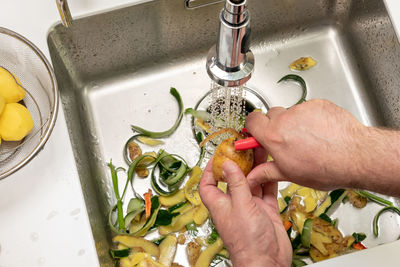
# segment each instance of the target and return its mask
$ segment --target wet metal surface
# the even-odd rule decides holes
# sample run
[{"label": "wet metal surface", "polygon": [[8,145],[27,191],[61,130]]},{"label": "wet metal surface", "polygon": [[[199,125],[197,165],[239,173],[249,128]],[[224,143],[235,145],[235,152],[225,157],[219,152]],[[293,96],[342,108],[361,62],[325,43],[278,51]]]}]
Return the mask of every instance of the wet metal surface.
[{"label": "wet metal surface", "polygon": [[[175,120],[178,108],[169,92],[171,85],[181,92],[185,107],[193,107],[210,88],[210,81],[206,72],[205,63],[207,51],[215,44],[218,24],[218,16],[222,3],[191,10],[185,9],[182,0],[159,0],[74,20],[70,29],[58,24],[49,31],[48,40],[51,55],[61,94],[63,105],[95,241],[101,264],[113,266],[108,255],[110,237],[106,217],[113,201],[113,191],[106,164],[112,157],[113,164],[125,166],[122,155],[122,147],[131,134],[130,125],[135,124],[153,130],[163,130],[170,127]],[[288,65],[301,56],[311,56],[318,61],[316,66],[305,72],[295,72],[304,78],[308,86],[308,98],[326,98],[352,112],[357,118],[367,125],[400,126],[400,47],[383,2],[378,0],[363,1],[305,0],[249,0],[249,6],[252,22],[252,42],[250,47],[255,55],[255,71],[247,86],[255,90],[264,97],[270,106],[282,105],[287,107],[295,103],[301,95],[301,90],[295,83],[276,84],[281,77],[292,72]],[[190,118],[185,117],[180,128],[166,143],[166,151],[179,154],[188,160],[189,166],[196,163],[198,152],[190,127]],[[140,194],[148,185],[147,180],[135,180]],[[359,215],[350,224],[362,223],[367,228],[371,225]],[[388,231],[389,236],[381,235],[384,242],[393,240],[397,235]],[[373,206],[368,215],[375,212]]]}]

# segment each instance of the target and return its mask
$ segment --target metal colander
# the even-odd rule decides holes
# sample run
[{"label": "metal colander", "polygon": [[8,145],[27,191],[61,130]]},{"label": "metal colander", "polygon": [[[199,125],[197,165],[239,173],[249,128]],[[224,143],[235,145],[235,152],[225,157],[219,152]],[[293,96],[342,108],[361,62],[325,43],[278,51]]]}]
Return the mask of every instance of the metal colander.
[{"label": "metal colander", "polygon": [[48,139],[54,126],[57,115],[58,107],[58,91],[55,76],[49,63],[45,57],[39,49],[29,41],[20,35],[10,30],[0,27],[0,66],[14,74],[20,81],[22,86],[27,92],[25,98],[20,103],[26,106],[32,116],[34,125],[32,130],[22,141],[2,141],[0,148],[0,179],[4,178],[19,169],[32,159],[41,149]]}]

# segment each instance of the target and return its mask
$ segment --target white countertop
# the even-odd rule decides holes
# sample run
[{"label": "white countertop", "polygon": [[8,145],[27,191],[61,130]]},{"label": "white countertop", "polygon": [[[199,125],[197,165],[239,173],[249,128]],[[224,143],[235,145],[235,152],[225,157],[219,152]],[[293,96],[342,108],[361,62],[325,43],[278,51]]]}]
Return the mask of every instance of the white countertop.
[{"label": "white countertop", "polygon": [[[60,105],[56,126],[48,142],[40,153],[26,166],[9,177],[0,181],[0,267],[25,266],[99,266],[80,184],[74,160],[63,111]],[[0,26],[18,32],[38,46],[50,61],[49,53],[46,40],[48,28],[59,20],[57,8],[54,0],[42,0],[38,1],[22,0],[5,0],[1,2],[0,15]],[[372,249],[361,259],[347,254],[346,265],[377,266],[385,262],[383,266],[399,266],[396,255],[400,249],[400,241]],[[69,0],[70,9],[73,16],[82,15],[133,3],[139,0]],[[385,0],[398,33],[400,37],[400,0]],[[326,261],[319,266],[343,266],[343,263]]]}]

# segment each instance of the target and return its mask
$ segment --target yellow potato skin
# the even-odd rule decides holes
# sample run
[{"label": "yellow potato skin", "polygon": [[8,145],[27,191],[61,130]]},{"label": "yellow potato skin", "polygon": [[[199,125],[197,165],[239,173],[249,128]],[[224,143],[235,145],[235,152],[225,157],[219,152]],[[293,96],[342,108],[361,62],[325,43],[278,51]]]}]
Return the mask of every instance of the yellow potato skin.
[{"label": "yellow potato skin", "polygon": [[8,141],[20,141],[32,130],[33,126],[33,120],[30,113],[23,105],[16,103],[10,103],[5,105],[5,107],[0,117],[0,135],[3,140]]},{"label": "yellow potato skin", "polygon": [[5,99],[1,94],[0,97],[0,115],[1,115],[5,107],[6,103]]},{"label": "yellow potato skin", "polygon": [[20,101],[25,97],[26,93],[24,89],[20,86],[20,82],[17,77],[10,72],[5,69],[1,67],[0,68],[0,95],[2,95],[5,99],[6,103],[16,103]]},{"label": "yellow potato skin", "polygon": [[225,161],[230,160],[234,161],[240,168],[246,176],[251,170],[253,166],[254,158],[254,153],[252,149],[240,151],[236,151],[234,147],[235,137],[231,137],[221,142],[222,143],[218,146],[214,156],[212,166],[212,170],[216,181],[225,181],[225,177],[223,175],[222,170],[222,166]]}]

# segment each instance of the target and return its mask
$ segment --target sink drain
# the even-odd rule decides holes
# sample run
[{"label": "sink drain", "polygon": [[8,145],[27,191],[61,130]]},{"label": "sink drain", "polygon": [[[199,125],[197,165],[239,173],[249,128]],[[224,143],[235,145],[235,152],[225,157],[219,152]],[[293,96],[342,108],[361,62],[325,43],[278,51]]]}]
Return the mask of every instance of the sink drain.
[{"label": "sink drain", "polygon": [[[244,97],[244,115],[245,117],[250,113],[256,109],[258,109],[265,113],[269,110],[269,106],[266,100],[257,92],[255,90],[248,87],[243,87]],[[198,101],[194,108],[196,110],[204,110],[211,113],[212,91],[210,90]],[[195,139],[200,131],[203,135],[203,136],[207,136],[209,133],[195,123],[195,118],[192,118],[191,123],[192,129]],[[206,146],[206,151],[212,154],[216,144],[212,142],[208,142],[211,144]],[[220,102],[225,102],[222,98]]]}]

